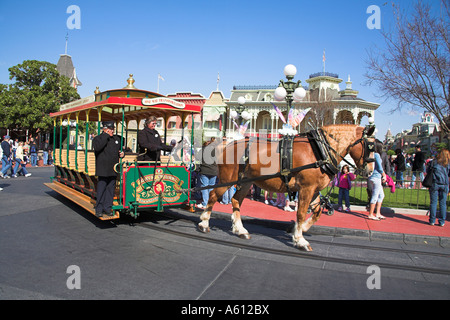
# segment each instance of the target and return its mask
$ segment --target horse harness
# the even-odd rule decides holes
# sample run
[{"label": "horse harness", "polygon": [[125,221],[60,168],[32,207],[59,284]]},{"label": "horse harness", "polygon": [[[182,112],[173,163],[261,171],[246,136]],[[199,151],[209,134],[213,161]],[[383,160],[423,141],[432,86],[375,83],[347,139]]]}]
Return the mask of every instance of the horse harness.
[{"label": "horse harness", "polygon": [[[319,168],[331,178],[338,172],[338,166],[336,158],[332,156],[331,151],[332,150],[322,130],[312,130],[306,133],[306,136],[316,158]],[[293,193],[290,189],[288,184],[293,175],[293,143],[296,136],[284,135],[280,141],[278,147],[278,151],[280,155],[280,172],[291,202],[293,199]]]},{"label": "horse harness", "polygon": [[[309,131],[305,134],[312,148],[316,158],[316,162],[298,167],[292,168],[293,164],[293,143],[296,136],[291,136],[287,135],[283,136],[278,146],[278,151],[280,154],[280,172],[273,174],[250,178],[244,178],[249,164],[249,150],[252,143],[259,138],[253,137],[249,138],[243,155],[239,162],[238,180],[233,182],[221,183],[211,186],[182,189],[176,191],[181,193],[188,192],[194,192],[207,189],[236,185],[238,191],[243,184],[260,180],[265,180],[280,177],[286,185],[287,191],[291,200],[293,192],[288,187],[289,180],[298,172],[306,169],[315,168],[321,168],[332,180],[338,171],[338,163],[336,158],[332,153],[342,158],[342,160],[357,171],[359,170],[356,166],[349,162],[330,146],[327,139],[327,136],[336,140],[335,138],[322,129]],[[366,126],[363,132],[363,136],[352,144],[349,148],[350,149],[360,143],[364,145],[364,151],[362,155],[364,168],[368,162],[374,162],[374,159],[366,156],[374,151],[374,142],[369,142],[367,133],[370,126]]]}]

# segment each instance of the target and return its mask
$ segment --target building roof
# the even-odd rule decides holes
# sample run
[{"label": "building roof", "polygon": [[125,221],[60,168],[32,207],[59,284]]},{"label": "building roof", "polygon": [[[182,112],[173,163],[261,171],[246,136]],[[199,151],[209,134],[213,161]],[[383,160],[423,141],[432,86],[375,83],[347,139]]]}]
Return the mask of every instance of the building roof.
[{"label": "building roof", "polygon": [[60,74],[65,76],[70,79],[70,85],[75,87],[80,86],[82,85],[81,81],[78,78],[75,71],[72,60],[71,56],[66,54],[61,54],[59,60],[57,64],[57,69]]}]

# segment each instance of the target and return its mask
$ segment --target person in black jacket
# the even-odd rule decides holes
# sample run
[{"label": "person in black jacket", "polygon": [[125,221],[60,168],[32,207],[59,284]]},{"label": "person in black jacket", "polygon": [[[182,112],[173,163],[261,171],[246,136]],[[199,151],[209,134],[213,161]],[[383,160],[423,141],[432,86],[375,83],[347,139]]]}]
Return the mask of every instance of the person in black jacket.
[{"label": "person in black jacket", "polygon": [[412,179],[410,188],[413,189],[414,187],[415,182],[417,174],[419,175],[421,183],[424,179],[424,172],[423,174],[425,161],[426,160],[425,155],[421,150],[421,146],[416,144],[415,149],[415,154],[414,159],[412,165]]},{"label": "person in black jacket", "polygon": [[[202,150],[202,162],[200,166],[200,172],[199,179],[201,184],[200,187],[212,186],[216,184],[218,173],[218,169],[217,162],[215,156],[215,148],[217,144],[213,142],[216,142],[214,137],[210,140],[203,143]],[[212,189],[205,189],[201,190],[202,196],[202,202],[196,206],[201,209],[205,209],[209,200],[209,195]]]},{"label": "person in black jacket", "polygon": [[396,154],[396,158],[393,162],[396,166],[396,181],[397,187],[399,187],[403,188],[403,181],[404,183],[403,173],[406,169],[406,163],[405,158],[402,153],[402,150],[398,148],[398,149],[395,150]]},{"label": "person in black jacket", "polygon": [[7,135],[6,135],[1,143],[2,153],[3,153],[2,160],[2,169],[0,173],[0,177],[5,178],[11,178],[7,175],[7,171],[12,167],[12,160],[11,155],[12,157],[11,146],[9,142],[11,136]]},{"label": "person in black jacket", "polygon": [[112,208],[117,174],[114,170],[114,166],[119,162],[119,157],[124,157],[124,153],[121,151],[122,141],[121,143],[122,137],[113,134],[115,126],[113,121],[103,122],[103,132],[98,136],[93,139],[93,147],[95,152],[96,164],[96,170],[95,175],[98,176],[96,210],[96,216],[101,217],[104,213],[108,215],[114,215]]},{"label": "person in black jacket", "polygon": [[161,151],[172,151],[173,146],[169,146],[164,144],[161,140],[161,136],[155,128],[157,123],[157,119],[155,116],[151,116],[145,120],[144,129],[139,132],[138,136],[139,152],[140,154],[138,158],[139,161],[160,161],[160,155]]}]

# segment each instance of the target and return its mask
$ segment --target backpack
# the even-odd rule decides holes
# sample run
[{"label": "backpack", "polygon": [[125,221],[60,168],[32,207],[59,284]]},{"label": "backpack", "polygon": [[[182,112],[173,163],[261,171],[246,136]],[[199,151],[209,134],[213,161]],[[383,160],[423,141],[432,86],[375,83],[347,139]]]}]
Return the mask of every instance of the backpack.
[{"label": "backpack", "polygon": [[430,188],[433,184],[433,177],[435,169],[433,164],[431,161],[427,169],[427,173],[423,181],[422,180],[422,185],[427,188]]}]

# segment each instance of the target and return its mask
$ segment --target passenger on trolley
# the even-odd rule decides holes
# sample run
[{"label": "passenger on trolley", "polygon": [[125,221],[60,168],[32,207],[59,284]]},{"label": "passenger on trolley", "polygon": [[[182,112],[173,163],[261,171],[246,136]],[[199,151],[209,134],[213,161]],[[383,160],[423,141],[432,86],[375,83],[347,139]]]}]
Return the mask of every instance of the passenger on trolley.
[{"label": "passenger on trolley", "polygon": [[96,212],[96,216],[101,217],[105,214],[111,216],[115,215],[112,209],[117,174],[114,169],[114,167],[119,161],[119,157],[123,158],[125,153],[121,151],[121,147],[123,144],[121,141],[122,137],[114,134],[115,125],[113,121],[102,122],[103,128],[103,132],[93,139],[93,147],[95,152],[96,166],[96,171],[95,175],[98,176],[97,191]]},{"label": "passenger on trolley", "polygon": [[161,151],[172,151],[173,145],[169,146],[161,142],[161,136],[155,128],[157,123],[157,118],[154,116],[149,116],[145,121],[144,129],[139,132],[138,136],[139,152],[140,154],[138,158],[139,161],[160,161],[160,155]]}]

